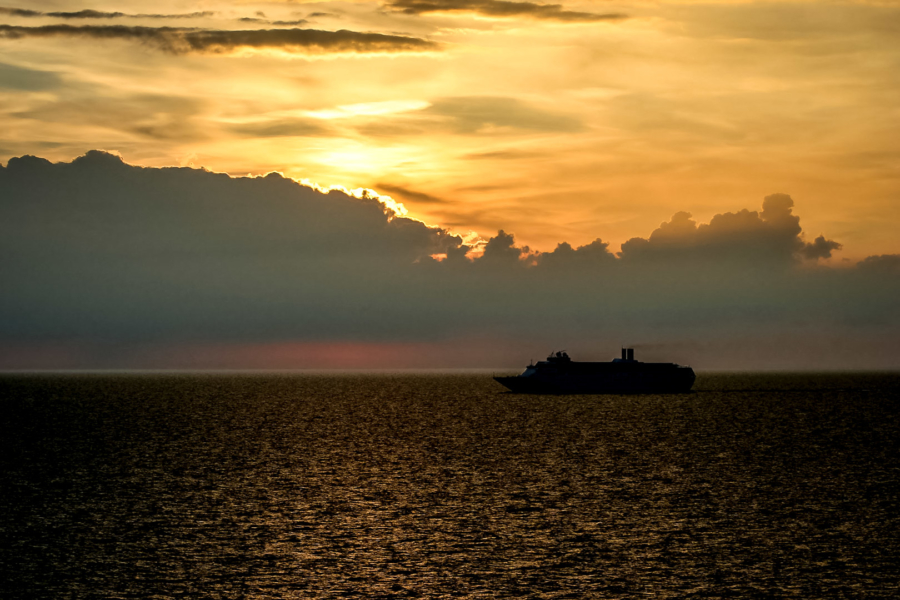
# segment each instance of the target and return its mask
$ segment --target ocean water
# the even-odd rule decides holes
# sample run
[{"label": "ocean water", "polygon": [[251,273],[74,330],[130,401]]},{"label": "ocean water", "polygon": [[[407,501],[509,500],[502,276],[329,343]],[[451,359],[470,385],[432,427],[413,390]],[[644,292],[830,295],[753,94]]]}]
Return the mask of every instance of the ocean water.
[{"label": "ocean water", "polygon": [[760,375],[700,375],[691,395],[529,396],[507,393],[486,374],[298,375],[132,375],[8,375],[0,377],[0,597],[18,598],[898,598],[900,588],[900,374]]}]

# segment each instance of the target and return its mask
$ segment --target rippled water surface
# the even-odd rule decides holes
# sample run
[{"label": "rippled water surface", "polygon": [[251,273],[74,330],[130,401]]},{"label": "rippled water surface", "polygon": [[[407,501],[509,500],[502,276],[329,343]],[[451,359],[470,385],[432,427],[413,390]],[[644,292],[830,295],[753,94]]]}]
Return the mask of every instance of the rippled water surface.
[{"label": "rippled water surface", "polygon": [[289,598],[400,597],[538,598],[717,597],[764,598],[895,598],[900,596],[900,374],[876,375],[700,375],[693,394],[630,396],[526,396],[507,393],[487,375],[72,375],[0,377],[0,595],[5,598]]}]

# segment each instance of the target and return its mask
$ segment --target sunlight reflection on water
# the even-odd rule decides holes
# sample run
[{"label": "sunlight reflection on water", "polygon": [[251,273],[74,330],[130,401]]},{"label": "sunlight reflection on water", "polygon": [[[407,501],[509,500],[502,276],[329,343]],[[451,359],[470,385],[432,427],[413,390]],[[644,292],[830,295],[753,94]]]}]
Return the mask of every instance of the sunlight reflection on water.
[{"label": "sunlight reflection on water", "polygon": [[0,500],[5,597],[380,597],[677,598],[684,597],[894,597],[900,577],[898,375],[700,375],[693,394],[666,396],[526,396],[510,394],[484,375],[190,376],[7,376],[0,378],[3,448]]}]

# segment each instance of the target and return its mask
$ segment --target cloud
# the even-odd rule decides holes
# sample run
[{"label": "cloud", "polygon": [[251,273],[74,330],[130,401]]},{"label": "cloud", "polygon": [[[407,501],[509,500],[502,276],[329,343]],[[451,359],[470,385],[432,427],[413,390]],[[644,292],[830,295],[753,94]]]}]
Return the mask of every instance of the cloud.
[{"label": "cloud", "polygon": [[431,205],[448,204],[447,200],[424,193],[412,190],[401,186],[385,183],[378,183],[375,187],[390,194],[395,195],[404,200],[410,200],[422,204],[433,204]]},{"label": "cloud", "polygon": [[882,255],[876,255],[870,256],[857,263],[857,269],[867,272],[900,275],[900,254],[886,254]]},{"label": "cloud", "polygon": [[417,15],[433,13],[451,13],[456,12],[471,13],[498,18],[521,17],[571,23],[580,23],[623,20],[628,16],[620,13],[610,13],[600,14],[565,10],[560,4],[541,4],[530,2],[515,2],[499,0],[395,0],[386,4],[387,7],[406,14]]},{"label": "cloud", "polygon": [[40,91],[57,88],[61,85],[62,79],[54,72],[30,69],[18,66],[2,63],[0,63],[0,88],[4,88],[27,91]]},{"label": "cloud", "polygon": [[73,12],[48,12],[16,8],[0,7],[0,14],[19,17],[49,17],[67,19],[104,19],[127,18],[158,19],[182,19],[210,17],[217,14],[213,11],[200,11],[188,13],[164,14],[131,14],[119,12],[106,12],[87,9]]},{"label": "cloud", "polygon": [[598,238],[589,244],[574,248],[567,242],[562,242],[551,252],[538,254],[537,265],[540,268],[556,272],[583,269],[595,269],[614,265],[616,261],[615,255],[608,250],[609,244]]},{"label": "cloud", "polygon": [[202,53],[227,53],[242,49],[276,49],[289,52],[310,54],[331,53],[388,53],[433,51],[439,49],[439,44],[420,38],[343,30],[331,31],[307,29],[217,30],[191,28],[108,26],[86,26],[52,25],[36,27],[24,27],[0,24],[0,38],[10,39],[64,37],[80,37],[102,40],[115,39],[136,41],[173,54]]},{"label": "cloud", "polygon": [[468,134],[480,133],[496,128],[503,128],[550,132],[570,132],[582,130],[584,126],[577,118],[537,108],[517,99],[508,97],[494,97],[465,96],[461,97],[447,97],[434,100],[429,107],[419,112],[425,115],[434,115],[445,119],[457,133]]},{"label": "cloud", "polygon": [[18,17],[37,17],[44,16],[45,13],[41,11],[37,11],[28,9],[12,8],[8,7],[0,7],[0,14]]},{"label": "cloud", "polygon": [[514,236],[505,232],[501,229],[496,236],[490,238],[484,247],[484,251],[481,257],[475,262],[486,265],[495,264],[519,265],[522,255],[528,252],[528,247],[520,248],[515,246]]},{"label": "cloud", "polygon": [[264,18],[250,17],[244,17],[239,19],[239,21],[244,22],[261,23],[270,25],[285,26],[293,26],[304,25],[310,22],[306,19],[288,20],[275,20],[275,21]]},{"label": "cloud", "polygon": [[120,130],[159,140],[186,139],[202,139],[209,133],[198,124],[197,118],[205,106],[203,100],[175,95],[143,94],[123,95],[113,90],[104,90],[102,94],[92,89],[90,94],[75,94],[39,101],[30,108],[11,113],[16,118],[37,120],[43,123],[76,122],[83,125],[89,124],[99,128]]},{"label": "cloud", "polygon": [[[550,253],[517,245],[513,233],[501,230],[475,251],[452,233],[399,215],[373,193],[352,195],[340,190],[322,191],[273,174],[263,177],[236,177],[190,168],[139,168],[104,152],[92,152],[67,164],[27,156],[13,159],[0,172],[0,367],[12,365],[30,348],[69,348],[87,366],[103,367],[153,346],[159,356],[184,356],[185,348],[274,347],[282,344],[428,348],[454,365],[465,340],[479,340],[479,362],[488,350],[523,359],[547,347],[566,347],[580,358],[627,342],[668,349],[695,366],[847,367],[846,354],[828,350],[838,342],[862,351],[851,364],[897,368],[900,355],[879,353],[896,346],[900,330],[896,301],[900,294],[900,255],[869,257],[854,268],[804,267],[802,231],[787,194],[768,195],[761,211],[725,212],[702,224],[680,212],[641,242],[652,260],[639,260],[628,245],[618,258],[601,239],[577,248],[563,241]],[[185,366],[177,358],[153,366]],[[137,358],[126,366],[147,366]]]},{"label": "cloud", "polygon": [[495,135],[526,132],[541,133],[565,133],[582,131],[585,125],[576,117],[541,108],[513,97],[479,96],[458,96],[433,98],[425,107],[363,121],[354,128],[364,135],[381,138],[404,136],[434,135],[439,131],[460,135]]},{"label": "cloud", "polygon": [[[334,318],[340,315],[349,330],[372,318],[367,336],[397,328],[396,317],[403,312],[380,274],[410,267],[419,259],[460,246],[460,239],[413,220],[398,217],[374,198],[356,198],[339,191],[323,193],[273,174],[264,178],[232,178],[195,169],[145,169],[129,166],[113,155],[93,151],[71,163],[54,164],[31,156],[12,160],[0,173],[0,255],[4,256],[3,286],[23,283],[20,293],[0,300],[0,312],[17,320],[0,327],[0,337],[53,333],[72,336],[108,336],[112,339],[161,335],[166,338],[179,330],[190,336],[219,338],[226,320],[243,313],[248,320],[242,336],[251,331],[270,336],[281,317],[273,320],[275,305],[290,310],[313,338],[333,333]],[[376,293],[367,301],[361,294],[367,287]],[[379,324],[378,314],[394,316]],[[42,300],[29,310],[29,298]],[[52,296],[67,299],[56,306]]]},{"label": "cloud", "polygon": [[463,155],[461,158],[473,160],[515,160],[531,158],[536,158],[546,156],[546,153],[530,150],[509,149],[503,150],[470,153]]},{"label": "cloud", "polygon": [[320,120],[312,119],[280,119],[258,122],[237,124],[227,127],[231,132],[250,137],[308,137],[326,135],[333,133],[331,129],[323,126]]},{"label": "cloud", "polygon": [[801,248],[801,253],[806,259],[815,260],[819,258],[831,258],[833,251],[842,249],[842,244],[832,240],[826,240],[824,236],[820,235],[811,243],[807,243]]},{"label": "cloud", "polygon": [[843,247],[840,243],[820,237],[812,243],[802,241],[799,217],[792,214],[793,200],[789,195],[777,193],[765,197],[761,212],[744,210],[714,215],[708,224],[697,224],[689,212],[678,212],[668,221],[663,223],[647,238],[634,238],[624,243],[619,256],[624,260],[647,261],[665,261],[687,257],[702,261],[721,262],[725,260],[756,266],[769,265],[790,265],[800,257],[810,259],[829,258],[832,251]]}]

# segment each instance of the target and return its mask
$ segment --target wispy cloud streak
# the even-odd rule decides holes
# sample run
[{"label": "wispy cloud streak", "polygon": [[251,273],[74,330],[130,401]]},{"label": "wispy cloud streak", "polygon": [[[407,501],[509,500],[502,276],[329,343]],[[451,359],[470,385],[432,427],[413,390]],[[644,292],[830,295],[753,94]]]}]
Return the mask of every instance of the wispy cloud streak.
[{"label": "wispy cloud streak", "polygon": [[39,17],[48,17],[66,19],[104,19],[127,18],[160,19],[180,19],[209,17],[215,15],[215,11],[200,11],[188,13],[166,14],[132,14],[120,12],[110,12],[87,9],[76,11],[63,12],[61,11],[49,12],[9,7],[0,7],[0,14],[18,17],[34,18]]},{"label": "wispy cloud streak", "polygon": [[302,53],[389,53],[439,50],[440,45],[421,38],[344,30],[330,31],[307,29],[216,30],[192,28],[109,26],[73,26],[60,24],[35,27],[0,25],[0,38],[10,39],[66,37],[79,37],[104,40],[115,39],[137,41],[173,54],[202,53],[225,53],[244,48],[271,49]]},{"label": "wispy cloud streak", "polygon": [[615,13],[600,14],[565,10],[560,4],[541,4],[530,2],[515,2],[500,0],[395,0],[388,3],[388,7],[404,14],[418,15],[430,13],[466,12],[495,17],[523,17],[564,22],[592,22],[621,20],[627,18],[627,14]]},{"label": "wispy cloud streak", "polygon": [[307,19],[287,20],[279,20],[273,21],[265,18],[249,17],[244,17],[239,19],[242,22],[266,24],[266,25],[291,26],[303,25],[309,22]]}]

